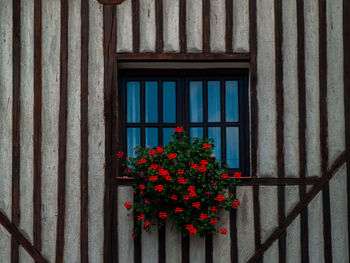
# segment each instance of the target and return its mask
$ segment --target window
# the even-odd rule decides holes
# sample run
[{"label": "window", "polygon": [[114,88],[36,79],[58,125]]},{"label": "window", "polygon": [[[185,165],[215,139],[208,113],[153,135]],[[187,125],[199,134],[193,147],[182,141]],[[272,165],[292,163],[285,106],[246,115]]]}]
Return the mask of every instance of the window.
[{"label": "window", "polygon": [[132,149],[137,145],[148,146],[166,145],[170,140],[176,126],[182,126],[191,137],[200,137],[213,138],[215,143],[214,153],[217,160],[222,160],[229,165],[228,172],[242,171],[245,176],[249,176],[249,138],[248,89],[246,72],[223,74],[213,71],[203,72],[195,71],[191,76],[190,72],[176,72],[176,74],[167,73],[160,75],[147,74],[143,72],[133,71],[132,76],[126,72],[121,74],[119,86],[121,90],[121,103],[123,111],[122,117],[123,137],[123,147],[129,157],[133,155]]}]

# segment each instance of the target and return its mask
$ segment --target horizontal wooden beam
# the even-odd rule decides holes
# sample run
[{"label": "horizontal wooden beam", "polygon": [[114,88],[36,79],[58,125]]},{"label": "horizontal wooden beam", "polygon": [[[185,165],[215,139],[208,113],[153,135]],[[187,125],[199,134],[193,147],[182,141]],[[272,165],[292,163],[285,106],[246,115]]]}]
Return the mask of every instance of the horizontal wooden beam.
[{"label": "horizontal wooden beam", "polygon": [[117,61],[138,61],[157,60],[180,61],[196,60],[201,61],[212,61],[216,60],[223,61],[250,61],[250,53],[236,53],[228,54],[206,53],[117,53],[116,56]]},{"label": "horizontal wooden beam", "polygon": [[[277,186],[280,185],[312,185],[316,184],[320,181],[321,177],[309,177],[303,178],[298,177],[294,178],[244,178],[239,182],[238,182],[237,186],[261,185]],[[133,177],[117,177],[118,184],[121,185],[131,185],[131,184],[134,179]]]},{"label": "horizontal wooden beam", "polygon": [[126,0],[98,0],[101,4],[110,5],[116,5],[120,4]]},{"label": "horizontal wooden beam", "polygon": [[1,210],[0,213],[0,225],[2,225],[11,235],[32,257],[36,262],[41,263],[46,263],[48,262],[40,253],[26,238],[10,220]]}]

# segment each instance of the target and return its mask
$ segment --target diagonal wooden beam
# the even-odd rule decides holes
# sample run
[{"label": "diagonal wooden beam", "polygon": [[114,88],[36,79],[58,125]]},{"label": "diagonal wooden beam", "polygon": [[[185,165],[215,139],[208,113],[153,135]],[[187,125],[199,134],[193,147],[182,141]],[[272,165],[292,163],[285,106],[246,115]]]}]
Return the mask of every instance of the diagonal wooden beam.
[{"label": "diagonal wooden beam", "polygon": [[2,225],[11,235],[32,257],[36,262],[41,263],[46,263],[48,262],[41,254],[28,240],[18,229],[2,211],[0,211],[0,225]]},{"label": "diagonal wooden beam", "polygon": [[314,186],[294,208],[289,214],[284,221],[266,240],[259,248],[255,253],[247,262],[251,263],[256,262],[261,259],[264,253],[280,236],[295,219],[307,206],[315,197],[321,190],[323,186],[327,184],[334,175],[336,171],[350,159],[350,147],[347,148],[334,162],[331,167],[323,176],[318,183],[314,185]]}]

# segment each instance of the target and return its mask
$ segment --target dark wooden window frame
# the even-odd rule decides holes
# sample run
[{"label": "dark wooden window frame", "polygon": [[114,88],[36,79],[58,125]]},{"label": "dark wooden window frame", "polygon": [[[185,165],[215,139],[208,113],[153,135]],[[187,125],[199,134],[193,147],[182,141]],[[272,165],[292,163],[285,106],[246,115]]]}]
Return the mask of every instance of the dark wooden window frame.
[{"label": "dark wooden window frame", "polygon": [[[118,102],[121,106],[117,116],[120,116],[122,131],[113,131],[113,134],[117,132],[123,150],[126,150],[126,131],[127,127],[141,127],[141,145],[145,146],[144,135],[145,127],[172,127],[182,125],[188,133],[190,127],[203,127],[203,136],[207,138],[207,127],[240,127],[239,134],[240,148],[239,146],[240,167],[235,169],[231,168],[227,170],[231,174],[236,171],[241,171],[245,178],[251,178],[250,171],[250,117],[249,86],[248,81],[249,73],[248,69],[186,69],[174,69],[170,70],[164,69],[122,69],[118,70],[118,98]],[[141,122],[136,124],[130,123],[126,124],[126,102],[125,85],[128,80],[133,81],[165,81],[169,80],[176,81],[179,86],[177,90],[176,113],[176,123],[161,123],[153,124],[145,123],[144,118],[145,113],[142,109],[143,104],[141,101]],[[217,80],[236,80],[239,84],[239,122],[227,123],[223,121],[225,117],[224,111],[221,111],[221,122],[216,122],[210,123],[206,122],[196,123],[190,123],[188,119],[189,115],[188,101],[189,97],[188,83],[184,83],[192,80],[201,80],[206,81]],[[221,133],[221,144],[222,152],[226,154],[226,140],[224,132],[222,128]],[[203,99],[203,114],[207,114],[207,99],[204,88]],[[222,104],[225,100],[223,90],[223,86],[221,85],[221,110],[226,106]],[[162,133],[158,129],[158,144],[161,145],[163,140]],[[162,119],[162,110],[158,107],[158,120]],[[158,92],[158,100],[161,106],[161,94]],[[145,94],[141,92],[140,98],[143,102]],[[180,106],[184,102],[185,107]],[[121,170],[118,175],[122,175]],[[225,154],[222,158],[225,159]]]}]

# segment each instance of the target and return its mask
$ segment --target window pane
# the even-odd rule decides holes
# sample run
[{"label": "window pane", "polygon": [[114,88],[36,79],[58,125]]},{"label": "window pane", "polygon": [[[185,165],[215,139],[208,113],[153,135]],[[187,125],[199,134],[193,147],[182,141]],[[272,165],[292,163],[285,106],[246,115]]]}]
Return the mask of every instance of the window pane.
[{"label": "window pane", "polygon": [[171,135],[174,134],[174,128],[163,128],[163,145],[167,145],[171,140]]},{"label": "window pane", "polygon": [[131,82],[127,82],[127,122],[140,122],[140,83],[135,81],[129,81]]},{"label": "window pane", "polygon": [[226,130],[226,148],[227,154],[226,152],[227,159],[227,163],[230,169],[231,168],[239,168],[239,128],[237,127],[227,127]]},{"label": "window pane", "polygon": [[220,122],[220,81],[209,81],[208,84],[208,122]]},{"label": "window pane", "polygon": [[226,122],[238,122],[239,120],[238,101],[238,82],[236,81],[227,81],[225,82],[226,88],[225,100],[226,104]]},{"label": "window pane", "polygon": [[208,130],[208,138],[210,138],[214,139],[215,148],[214,149],[213,153],[216,157],[216,160],[221,160],[221,131],[220,127],[209,127]]},{"label": "window pane", "polygon": [[163,122],[168,123],[175,123],[176,121],[176,83],[173,81],[164,81],[163,84]]},{"label": "window pane", "polygon": [[146,81],[145,84],[145,100],[146,98],[145,105],[146,109],[145,110],[145,116],[146,122],[154,122],[152,123],[158,122],[158,82],[154,81]]},{"label": "window pane", "polygon": [[146,143],[146,147],[149,146],[151,148],[158,146],[158,128],[147,128],[145,129]]},{"label": "window pane", "polygon": [[193,127],[195,128],[190,128],[190,137],[196,137],[203,138],[203,128]]},{"label": "window pane", "polygon": [[127,156],[130,156],[135,157],[135,153],[131,151],[137,146],[135,145],[140,145],[140,128],[127,128]]},{"label": "window pane", "polygon": [[202,88],[203,84],[202,81],[191,81],[190,84],[190,122],[202,122],[203,120],[203,93]]}]

